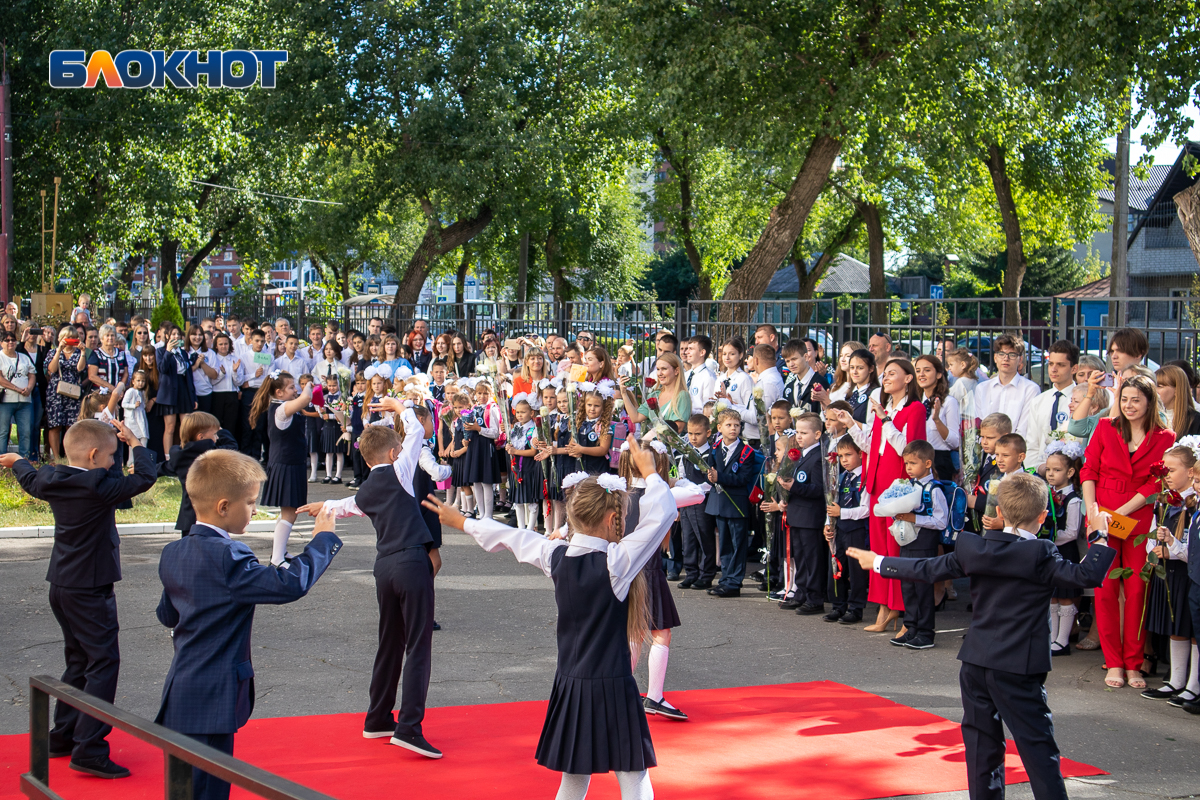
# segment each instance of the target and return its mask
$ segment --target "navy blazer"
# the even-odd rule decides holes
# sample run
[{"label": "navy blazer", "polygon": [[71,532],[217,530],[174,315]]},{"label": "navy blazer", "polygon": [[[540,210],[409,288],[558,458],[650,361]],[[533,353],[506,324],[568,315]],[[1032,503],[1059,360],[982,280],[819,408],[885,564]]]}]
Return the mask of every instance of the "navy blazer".
[{"label": "navy blazer", "polygon": [[707,459],[716,471],[718,475],[717,483],[726,491],[715,490],[709,492],[705,506],[705,512],[713,516],[742,519],[749,519],[749,493],[751,485],[757,480],[756,462],[754,450],[740,438],[737,443],[740,447],[738,455],[727,464],[724,444],[719,440],[707,454]]},{"label": "navy blazer", "polygon": [[787,521],[789,527],[810,529],[824,527],[826,515],[826,505],[824,485],[824,465],[821,455],[822,447],[814,446],[812,450],[798,461],[794,481],[788,493],[787,504]]},{"label": "navy blazer", "polygon": [[114,513],[118,505],[149,489],[155,482],[157,474],[153,455],[146,447],[133,448],[134,470],[128,477],[119,472],[101,469],[82,470],[65,465],[34,467],[23,458],[14,464],[13,471],[24,490],[29,494],[50,504],[55,520],[54,543],[46,580],[57,586],[68,588],[93,588],[121,581],[119,540]]},{"label": "navy blazer", "polygon": [[958,660],[985,668],[1025,675],[1047,673],[1051,668],[1050,637],[1048,609],[1054,587],[1095,588],[1103,582],[1116,553],[1112,548],[1093,544],[1080,564],[1064,561],[1053,542],[1044,539],[1024,540],[1014,534],[989,530],[983,538],[964,530],[957,539],[954,552],[934,558],[884,558],[879,571],[883,577],[934,583],[970,575],[973,610],[971,625],[958,655]]},{"label": "navy blazer", "polygon": [[206,439],[192,441],[181,447],[177,445],[171,448],[169,460],[161,466],[163,474],[176,476],[181,481],[182,495],[176,523],[176,530],[186,533],[197,520],[186,486],[187,474],[195,460],[205,453],[215,449],[238,450],[239,446],[237,441],[229,431],[220,428],[216,442]]},{"label": "navy blazer", "polygon": [[156,404],[175,406],[178,413],[192,413],[195,400],[194,376],[190,367],[194,365],[194,361],[181,347],[179,355],[186,367],[182,374],[177,373],[177,357],[165,346],[156,349],[156,357],[159,374],[159,383],[155,397]]},{"label": "navy blazer", "polygon": [[161,708],[155,721],[177,732],[192,734],[235,733],[248,719],[253,709],[254,695],[250,642],[255,605],[260,604],[285,604],[303,597],[321,576],[343,543],[333,532],[318,532],[300,555],[292,558],[287,569],[261,564],[246,543],[229,539],[207,525],[196,523],[190,534],[165,546],[160,557],[159,573],[164,589],[156,614],[161,623],[173,629],[174,656],[163,689]]}]

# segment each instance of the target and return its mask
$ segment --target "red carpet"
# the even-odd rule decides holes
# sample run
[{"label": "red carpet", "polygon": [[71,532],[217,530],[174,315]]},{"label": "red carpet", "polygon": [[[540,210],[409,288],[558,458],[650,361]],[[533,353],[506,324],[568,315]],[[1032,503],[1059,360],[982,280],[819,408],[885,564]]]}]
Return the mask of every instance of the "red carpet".
[{"label": "red carpet", "polygon": [[[967,789],[959,726],[944,719],[831,681],[670,693],[669,697],[693,717],[688,723],[649,718],[660,766],[650,771],[657,797],[688,797],[756,798],[793,795],[798,787],[823,800],[854,800]],[[447,754],[441,761],[430,761],[381,741],[361,738],[362,714],[349,714],[252,720],[237,736],[235,756],[343,800],[400,796],[409,799],[472,796],[499,798],[552,798],[558,786],[558,776],[537,765],[533,756],[545,710],[544,701],[430,709],[423,727],[427,738]],[[51,787],[67,799],[156,800],[164,795],[160,752],[116,731],[111,737],[114,760],[132,769],[134,777],[108,783],[69,772],[66,759],[51,761]],[[27,736],[0,736],[0,800],[19,797],[17,776],[28,769]],[[596,777],[588,797],[618,798],[616,779],[612,775]],[[1061,767],[1066,776],[1105,774],[1100,769],[1064,759]],[[1027,779],[1011,744],[1006,780],[1019,783]],[[234,789],[234,797],[251,797]]]}]

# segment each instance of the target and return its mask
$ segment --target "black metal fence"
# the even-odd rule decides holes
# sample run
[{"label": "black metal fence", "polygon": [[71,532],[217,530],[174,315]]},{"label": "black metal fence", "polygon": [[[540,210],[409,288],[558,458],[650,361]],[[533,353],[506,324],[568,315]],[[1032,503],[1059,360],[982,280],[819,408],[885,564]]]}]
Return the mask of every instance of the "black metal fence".
[{"label": "black metal fence", "polygon": [[[503,339],[524,334],[560,334],[570,339],[586,329],[613,354],[621,344],[631,343],[638,359],[653,352],[655,332],[666,329],[681,338],[704,333],[718,343],[736,336],[751,344],[760,325],[773,324],[781,342],[793,337],[812,337],[832,360],[844,342],[868,343],[873,333],[886,332],[900,351],[912,356],[940,351],[938,344],[947,338],[974,351],[984,366],[992,369],[991,341],[1003,332],[1020,336],[1028,344],[1027,373],[1041,382],[1045,348],[1058,339],[1071,339],[1085,352],[1105,357],[1112,332],[1130,325],[1146,332],[1150,345],[1149,359],[1159,364],[1179,358],[1195,364],[1200,351],[1200,300],[1188,297],[1130,297],[1111,307],[1106,298],[1067,299],[1050,297],[1021,298],[1015,302],[1020,318],[1013,317],[1013,303],[1002,298],[769,300],[765,301],[693,301],[686,304],[650,301],[589,301],[516,303],[496,301],[394,305],[388,295],[349,305],[323,296],[298,298],[268,295],[254,298],[188,298],[181,307],[188,322],[230,312],[260,322],[284,317],[302,334],[309,324],[337,320],[347,329],[368,330],[373,317],[404,332],[416,318],[427,320],[432,334],[455,329],[477,343],[488,330]],[[97,309],[98,315],[128,318],[138,313],[150,318],[154,305],[141,301]]]},{"label": "black metal fence", "polygon": [[161,750],[164,755],[165,800],[190,800],[193,796],[193,766],[267,800],[333,800],[329,796],[315,791],[237,759],[189,737],[127,712],[48,676],[30,677],[31,698],[30,713],[30,771],[20,776],[20,789],[27,797],[42,800],[61,800],[60,795],[51,790],[49,768],[50,696]]}]

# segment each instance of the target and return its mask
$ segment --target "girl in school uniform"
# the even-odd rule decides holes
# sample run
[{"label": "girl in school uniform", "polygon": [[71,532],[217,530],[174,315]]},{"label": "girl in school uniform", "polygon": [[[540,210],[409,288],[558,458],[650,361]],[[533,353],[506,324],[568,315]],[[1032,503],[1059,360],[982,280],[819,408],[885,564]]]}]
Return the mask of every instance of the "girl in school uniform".
[{"label": "girl in school uniform", "polygon": [[492,519],[494,506],[493,487],[498,481],[495,442],[499,436],[499,413],[492,401],[490,384],[482,380],[475,386],[474,395],[475,403],[473,415],[464,422],[463,427],[466,440],[465,469],[481,519]]},{"label": "girl in school uniform", "polygon": [[[547,389],[546,396],[554,393],[554,403],[547,403],[547,408],[551,408],[548,425],[553,439],[549,442],[539,442],[540,451],[538,457],[542,462],[545,475],[547,497],[550,502],[550,516],[546,523],[547,532],[558,530],[566,523],[565,497],[562,485],[565,476],[575,471],[578,465],[574,459],[567,454],[566,449],[570,442],[569,411],[568,397],[566,391],[557,391],[552,386]],[[553,472],[545,465],[552,460],[554,465]]]},{"label": "girl in school uniform", "polygon": [[426,506],[437,511],[443,525],[467,532],[489,553],[508,548],[521,562],[535,565],[554,581],[558,615],[558,661],[544,726],[536,753],[537,763],[562,774],[557,800],[582,800],[586,795],[592,774],[615,771],[623,799],[652,797],[648,768],[657,765],[647,720],[630,665],[630,641],[641,641],[649,631],[644,566],[659,548],[677,513],[677,503],[665,481],[657,473],[652,454],[631,443],[632,461],[647,483],[645,496],[640,500],[640,524],[630,533],[623,524],[629,498],[617,476],[587,477],[569,487],[568,513],[570,540],[550,539],[524,529],[512,528],[491,520],[467,520],[453,508],[435,500],[424,500]]},{"label": "girl in school uniform", "polygon": [[349,423],[349,429],[351,437],[350,448],[354,477],[348,486],[356,489],[366,477],[366,467],[357,446],[358,440],[364,429],[364,422],[363,418],[365,395],[367,388],[367,382],[364,376],[360,374],[355,377],[350,405],[351,413]]},{"label": "girl in school uniform", "polygon": [[331,484],[341,484],[346,452],[342,438],[343,430],[342,420],[335,406],[340,401],[339,380],[337,375],[325,376],[323,385],[324,403],[319,410],[321,422],[321,450],[325,457],[325,466],[326,476],[322,483]]},{"label": "girl in school uniform", "polygon": [[851,405],[851,415],[856,422],[865,423],[872,398],[878,400],[880,387],[874,355],[864,347],[851,352],[848,362],[849,387],[844,399]]},{"label": "girl in school uniform", "polygon": [[[310,473],[307,483],[316,483],[321,453],[321,421],[319,411],[311,402],[300,411],[304,424],[305,440],[310,466]],[[311,386],[314,381],[311,375],[305,374],[300,376],[299,381],[301,389],[309,388],[311,393]]]},{"label": "girl in school uniform", "polygon": [[272,371],[266,377],[256,393],[249,414],[250,425],[254,426],[262,415],[266,414],[270,449],[265,481],[260,501],[261,505],[280,507],[280,518],[275,525],[271,562],[274,566],[282,564],[286,556],[286,545],[296,518],[296,508],[307,504],[307,485],[305,481],[305,456],[307,451],[304,426],[298,423],[295,416],[312,402],[311,383],[299,391],[294,377],[286,372]]},{"label": "girl in school uniform", "polygon": [[[1049,508],[1044,530],[1045,535],[1052,540],[1065,560],[1079,564],[1082,554],[1080,537],[1085,519],[1080,492],[1079,475],[1083,450],[1076,442],[1055,441],[1048,446],[1046,452],[1045,477],[1050,489]],[[1056,587],[1050,603],[1051,655],[1070,655],[1069,639],[1077,612],[1076,601],[1083,594],[1078,588]]]},{"label": "girl in school uniform", "polygon": [[468,440],[466,425],[471,413],[471,397],[465,392],[457,392],[452,399],[452,434],[448,451],[448,456],[451,469],[451,487],[455,492],[463,514],[473,515],[475,511],[475,497],[467,469]]},{"label": "girl in school uniform", "polygon": [[[656,549],[643,569],[643,575],[646,580],[651,644],[648,656],[649,683],[643,706],[648,714],[657,714],[669,719],[687,721],[687,715],[664,698],[663,692],[671,638],[671,629],[681,624],[666,576],[662,556],[662,547],[668,546],[670,531],[660,547]],[[628,439],[621,445],[618,466],[618,475],[628,482],[630,498],[624,524],[626,530],[636,529],[639,521],[639,501],[646,491],[646,481],[638,475],[632,461],[632,452]],[[670,459],[667,447],[661,441],[653,440],[646,444],[654,456],[656,472],[663,480],[669,482]],[[635,670],[640,657],[642,641],[631,642],[631,668]]]},{"label": "girl in school uniform", "polygon": [[1178,492],[1183,502],[1177,506],[1167,506],[1155,538],[1147,539],[1147,552],[1155,552],[1166,570],[1165,579],[1155,575],[1150,578],[1145,627],[1150,633],[1169,637],[1170,676],[1161,688],[1143,690],[1142,695],[1150,699],[1176,700],[1174,704],[1196,699],[1200,694],[1200,676],[1195,659],[1194,630],[1189,605],[1189,585],[1187,551],[1197,499],[1192,485],[1198,456],[1189,444],[1196,437],[1187,437],[1188,444],[1175,446],[1164,454],[1163,464],[1169,470],[1165,482],[1169,489]]},{"label": "girl in school uniform", "polygon": [[538,436],[530,403],[524,398],[519,398],[512,408],[515,419],[505,449],[509,463],[512,486],[510,494],[518,528],[535,529],[538,515],[537,509],[542,497],[542,480],[541,471],[536,461]]},{"label": "girl in school uniform", "polygon": [[590,475],[599,475],[607,472],[610,465],[610,451],[612,436],[610,429],[613,405],[613,400],[604,398],[598,391],[585,392],[577,413],[576,426],[579,438],[566,446],[567,454],[579,462],[570,471],[580,469]]},{"label": "girl in school uniform", "polygon": [[367,368],[363,375],[367,381],[367,387],[364,397],[363,407],[368,411],[364,421],[364,425],[384,425],[388,427],[394,427],[391,412],[377,410],[371,410],[377,400],[389,395],[391,371],[385,366],[379,365],[374,365]]}]

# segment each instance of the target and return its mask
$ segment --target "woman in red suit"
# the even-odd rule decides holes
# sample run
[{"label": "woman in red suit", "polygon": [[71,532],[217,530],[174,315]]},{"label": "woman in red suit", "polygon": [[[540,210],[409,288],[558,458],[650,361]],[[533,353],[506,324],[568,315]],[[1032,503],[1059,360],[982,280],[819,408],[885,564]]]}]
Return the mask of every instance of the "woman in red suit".
[{"label": "woman in red suit", "polygon": [[[1153,501],[1159,490],[1158,480],[1150,476],[1151,468],[1162,461],[1164,453],[1174,444],[1175,434],[1160,423],[1158,396],[1154,382],[1142,375],[1133,375],[1122,382],[1115,416],[1100,420],[1087,447],[1081,475],[1084,508],[1091,508],[1094,501],[1102,507],[1133,518],[1138,523],[1132,534],[1123,540],[1111,536],[1108,544],[1118,552],[1112,566],[1132,569],[1132,576],[1118,580],[1108,578],[1095,590],[1096,622],[1108,672],[1105,680],[1108,686],[1119,689],[1127,681],[1132,688],[1144,688],[1146,684],[1141,669],[1144,656],[1145,632],[1141,623],[1146,585],[1139,574],[1146,559],[1146,546],[1133,543],[1136,537],[1149,531],[1152,525]],[[1124,591],[1123,626],[1119,598],[1122,587]]]},{"label": "woman in red suit", "polygon": [[[894,358],[887,363],[881,378],[881,399],[886,400],[886,407],[873,399],[865,424],[858,423],[847,412],[832,410],[826,413],[836,415],[849,430],[864,453],[863,485],[870,497],[869,531],[871,547],[874,552],[899,557],[901,548],[888,531],[893,519],[874,516],[875,499],[896,480],[907,477],[902,456],[903,449],[910,442],[925,439],[926,413],[912,363],[904,358]],[[885,631],[899,616],[904,609],[899,580],[885,578],[872,572],[870,576],[868,600],[880,604],[876,624],[865,627],[869,631]]]}]

